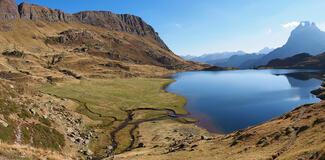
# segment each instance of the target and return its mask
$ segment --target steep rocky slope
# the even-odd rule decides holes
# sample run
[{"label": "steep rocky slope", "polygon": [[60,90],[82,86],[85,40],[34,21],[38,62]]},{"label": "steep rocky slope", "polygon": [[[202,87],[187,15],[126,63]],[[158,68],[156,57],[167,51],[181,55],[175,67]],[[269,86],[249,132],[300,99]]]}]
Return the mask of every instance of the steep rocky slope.
[{"label": "steep rocky slope", "polygon": [[60,10],[51,9],[44,7],[32,4],[24,3],[22,3],[18,5],[18,11],[20,15],[21,19],[30,20],[42,20],[50,22],[71,22],[76,21],[75,16],[74,18],[71,14],[67,14]]},{"label": "steep rocky slope", "polygon": [[276,49],[257,61],[256,60],[255,66],[265,65],[270,61],[277,58],[285,58],[293,56],[296,54],[303,53],[308,53],[312,55],[316,55],[325,51],[325,32],[321,31],[316,25],[315,23],[310,22],[306,21],[308,22],[301,22],[300,25],[295,28],[292,32],[285,45]]},{"label": "steep rocky slope", "polygon": [[[34,54],[55,54],[59,52],[89,53],[94,56],[121,61],[133,64],[138,64],[153,65],[171,69],[193,69],[200,68],[200,65],[187,62],[174,54],[160,38],[153,28],[145,22],[140,17],[124,14],[117,14],[107,11],[87,11],[74,14],[67,14],[62,11],[26,3],[22,3],[17,7],[13,0],[1,0],[3,17],[1,20],[6,22],[1,23],[1,28],[0,50],[17,49]],[[88,41],[79,41],[84,38]]]}]

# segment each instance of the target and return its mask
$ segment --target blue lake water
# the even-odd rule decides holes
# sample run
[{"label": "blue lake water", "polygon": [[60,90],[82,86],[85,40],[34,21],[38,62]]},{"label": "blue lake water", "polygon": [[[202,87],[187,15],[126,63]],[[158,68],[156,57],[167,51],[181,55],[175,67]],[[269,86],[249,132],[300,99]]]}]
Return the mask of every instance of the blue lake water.
[{"label": "blue lake water", "polygon": [[186,109],[191,113],[191,117],[199,119],[198,125],[211,131],[222,133],[228,133],[256,125],[281,115],[292,110],[300,105],[310,103],[319,102],[319,100],[309,92],[318,88],[322,81],[317,78],[317,72],[305,70],[240,70],[236,71],[207,71],[187,72],[175,74],[173,78],[177,81],[166,87],[166,91],[186,97],[187,101]]}]

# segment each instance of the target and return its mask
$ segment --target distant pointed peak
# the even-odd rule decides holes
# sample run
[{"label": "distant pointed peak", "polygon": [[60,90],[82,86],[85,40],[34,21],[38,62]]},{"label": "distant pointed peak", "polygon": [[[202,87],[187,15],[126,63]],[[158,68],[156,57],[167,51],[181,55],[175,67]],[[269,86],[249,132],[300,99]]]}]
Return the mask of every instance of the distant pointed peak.
[{"label": "distant pointed peak", "polygon": [[318,27],[317,27],[315,22],[305,21],[301,21],[299,25],[298,25],[296,29],[307,28],[317,28],[318,30]]},{"label": "distant pointed peak", "polygon": [[301,21],[299,26],[305,27],[316,26],[315,22],[305,21]]}]

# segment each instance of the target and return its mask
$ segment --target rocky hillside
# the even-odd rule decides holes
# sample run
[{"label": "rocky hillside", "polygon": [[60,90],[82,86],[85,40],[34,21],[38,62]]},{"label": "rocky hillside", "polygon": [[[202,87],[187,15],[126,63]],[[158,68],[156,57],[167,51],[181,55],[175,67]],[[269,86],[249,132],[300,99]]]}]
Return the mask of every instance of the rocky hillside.
[{"label": "rocky hillside", "polygon": [[67,14],[62,11],[58,10],[51,9],[33,4],[23,3],[18,6],[19,15],[22,19],[35,20],[42,20],[50,22],[79,22],[92,25],[102,27],[111,30],[132,33],[136,34],[140,36],[148,36],[156,40],[164,49],[169,50],[165,43],[161,40],[159,36],[152,27],[145,22],[139,17],[133,15],[123,14],[115,14],[109,11],[85,11],[74,14]]},{"label": "rocky hillside", "polygon": [[306,53],[301,53],[303,54],[298,54],[288,58],[282,59],[275,59],[269,62],[265,67],[268,68],[286,68],[305,69],[324,69],[325,67],[325,53],[324,53],[314,56],[311,55]]},{"label": "rocky hillside", "polygon": [[[154,29],[139,17],[133,15],[123,14],[117,14],[107,11],[87,11],[74,14],[67,14],[62,11],[32,4],[22,3],[17,6],[13,0],[0,0],[1,5],[0,13],[2,13],[1,24],[0,28],[1,40],[0,50],[8,50],[17,49],[34,54],[47,52],[47,54],[52,54],[60,52],[88,53],[98,57],[105,57],[109,59],[135,64],[142,64],[159,66],[164,68],[173,69],[194,69],[200,66],[185,61],[173,53],[161,39]],[[88,39],[88,42],[77,41],[81,39]],[[27,29],[29,33],[26,33]]]}]

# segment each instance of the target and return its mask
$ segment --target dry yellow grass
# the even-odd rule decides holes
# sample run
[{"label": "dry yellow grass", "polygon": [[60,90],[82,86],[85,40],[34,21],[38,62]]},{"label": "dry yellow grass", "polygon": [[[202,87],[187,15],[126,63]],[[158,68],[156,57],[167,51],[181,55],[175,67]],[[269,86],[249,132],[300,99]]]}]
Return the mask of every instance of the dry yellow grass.
[{"label": "dry yellow grass", "polygon": [[41,159],[62,160],[71,160],[76,158],[70,157],[70,155],[52,151],[35,148],[26,145],[22,145],[16,144],[11,145],[4,143],[0,142],[0,160],[1,158],[12,159],[28,160]]},{"label": "dry yellow grass", "polygon": [[[301,107],[289,113],[285,116],[245,130],[227,135],[212,135],[199,129],[195,126],[182,124],[169,121],[162,121],[154,123],[146,123],[140,126],[139,130],[141,136],[140,141],[144,143],[146,147],[138,149],[115,156],[115,160],[126,160],[130,159],[135,160],[181,160],[185,159],[202,160],[235,160],[239,159],[244,160],[259,160],[272,159],[272,157],[283,160],[295,160],[300,158],[305,159],[322,159],[325,155],[325,131],[324,133],[325,122],[318,119],[325,119],[325,101],[321,102],[322,103]],[[178,144],[184,144],[184,148],[170,152],[170,150],[175,143]],[[307,126],[310,128],[296,132],[303,126]],[[288,133],[285,132],[292,127],[297,129]],[[201,139],[200,135],[204,135],[212,139]],[[235,139],[237,139],[237,144],[232,145]],[[187,136],[188,132],[192,134],[190,138]],[[187,140],[191,138],[190,143]],[[322,122],[315,124],[315,122]],[[265,142],[262,141],[266,138]]]}]

